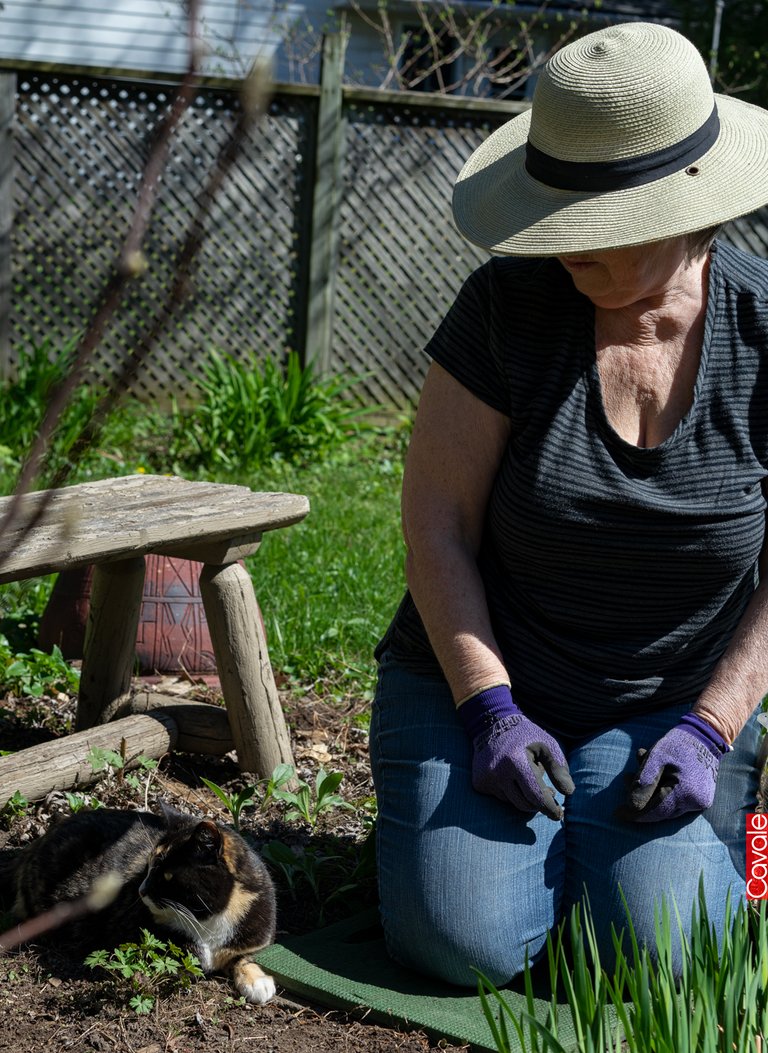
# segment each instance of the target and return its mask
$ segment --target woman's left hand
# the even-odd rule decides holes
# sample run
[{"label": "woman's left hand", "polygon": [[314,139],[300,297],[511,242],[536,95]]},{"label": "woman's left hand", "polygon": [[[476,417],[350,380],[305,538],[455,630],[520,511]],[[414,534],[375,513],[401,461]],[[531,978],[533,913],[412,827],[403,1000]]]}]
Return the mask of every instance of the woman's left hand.
[{"label": "woman's left hand", "polygon": [[720,759],[731,748],[713,727],[695,714],[689,712],[649,750],[638,750],[639,769],[631,781],[627,801],[618,811],[619,817],[630,821],[651,822],[675,818],[690,812],[699,812],[709,807],[714,799]]}]

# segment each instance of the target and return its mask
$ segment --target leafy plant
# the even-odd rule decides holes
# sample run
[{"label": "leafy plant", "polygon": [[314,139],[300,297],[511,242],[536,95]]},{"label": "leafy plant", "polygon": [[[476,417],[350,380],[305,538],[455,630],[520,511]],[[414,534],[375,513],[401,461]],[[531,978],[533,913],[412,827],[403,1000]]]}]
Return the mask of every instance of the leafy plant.
[{"label": "leafy plant", "polygon": [[199,961],[194,955],[171,942],[164,942],[143,928],[140,943],[124,943],[113,951],[95,950],[85,960],[85,964],[93,969],[101,968],[112,975],[128,982],[132,995],[128,1003],[138,1014],[146,1014],[150,1012],[159,993],[168,986],[188,987],[193,979],[204,976]]},{"label": "leafy plant", "polygon": [[104,772],[122,773],[125,765],[126,760],[125,756],[118,752],[110,749],[99,747],[92,747],[88,753],[86,759],[95,775]]},{"label": "leafy plant", "polygon": [[280,764],[274,770],[269,778],[265,781],[264,794],[261,804],[262,811],[271,799],[275,798],[276,793],[295,779],[295,770],[290,764]]},{"label": "leafy plant", "polygon": [[[293,790],[277,788],[272,793],[274,799],[293,806],[286,812],[286,820],[302,819],[312,827],[316,826],[318,820],[323,813],[334,808],[352,809],[351,805],[335,792],[344,778],[342,772],[327,772],[321,768],[316,775],[313,789],[306,781],[296,778],[297,788]],[[292,768],[289,778],[295,778],[295,773]]]},{"label": "leafy plant", "polygon": [[96,810],[103,807],[102,802],[94,796],[81,793],[74,793],[67,791],[65,794],[65,798],[72,814],[75,814],[85,809]]},{"label": "leafy plant", "polygon": [[29,806],[29,801],[20,790],[16,790],[8,799],[3,809],[3,814],[15,818],[23,816]]},{"label": "leafy plant", "polygon": [[86,759],[95,774],[105,773],[114,777],[118,783],[130,787],[137,795],[143,792],[145,809],[148,805],[148,797],[152,774],[158,769],[158,760],[141,755],[132,760],[132,764],[141,769],[144,774],[143,778],[135,773],[129,773],[127,769],[128,759],[125,755],[123,742],[123,750],[119,752],[106,748],[93,747],[87,755]]},{"label": "leafy plant", "polygon": [[40,697],[47,694],[62,692],[75,692],[79,685],[79,671],[70,665],[64,658],[59,647],[55,645],[49,654],[37,648],[31,648],[29,653],[13,654],[6,637],[0,634],[0,689],[22,696]]},{"label": "leafy plant", "polygon": [[362,899],[375,895],[376,885],[374,838],[370,834],[363,842],[340,846],[338,851],[327,851],[320,845],[292,846],[280,841],[273,841],[262,847],[261,854],[294,899],[301,898],[305,903],[307,890],[318,905],[317,924],[324,923],[326,910],[330,905],[347,900],[358,910]]},{"label": "leafy plant", "polygon": [[137,793],[142,792],[146,792],[152,773],[158,769],[159,763],[156,759],[148,757],[142,755],[137,758],[135,762],[137,766],[144,774],[144,778],[135,772],[125,774],[124,779],[125,783],[131,787]]}]

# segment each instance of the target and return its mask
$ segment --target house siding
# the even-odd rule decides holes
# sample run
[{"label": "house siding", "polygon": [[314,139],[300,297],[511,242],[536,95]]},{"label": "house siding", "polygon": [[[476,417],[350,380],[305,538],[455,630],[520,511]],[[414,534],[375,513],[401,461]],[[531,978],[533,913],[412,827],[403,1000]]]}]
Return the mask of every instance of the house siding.
[{"label": "house siding", "polygon": [[[4,0],[0,14],[0,59],[6,62],[45,63],[178,74],[186,69],[188,62],[187,25],[181,0]],[[242,77],[258,54],[273,55],[286,19],[296,13],[293,5],[278,11],[259,0],[201,0],[200,34],[203,40],[200,72],[214,77]]]},{"label": "house siding", "polygon": [[[0,62],[7,67],[17,62],[177,75],[186,70],[188,50],[183,0],[4,0],[0,6]],[[317,43],[324,27],[346,12],[352,32],[347,53],[347,77],[352,83],[379,87],[387,72],[381,37],[354,13],[348,0],[330,4],[325,0],[201,0],[201,35],[205,43],[199,71],[211,77],[241,78],[258,54],[274,59],[276,80],[316,83],[319,65]],[[586,13],[592,23],[643,17],[669,22],[667,2],[648,0],[644,3],[593,1],[585,4],[553,3],[548,8],[551,16]],[[406,0],[386,0],[397,39],[404,25],[419,21]],[[520,2],[511,9],[512,18],[535,9],[537,4]],[[467,11],[488,5],[488,0],[468,1]],[[376,0],[356,0],[375,14]],[[457,92],[472,94],[472,87]]]}]

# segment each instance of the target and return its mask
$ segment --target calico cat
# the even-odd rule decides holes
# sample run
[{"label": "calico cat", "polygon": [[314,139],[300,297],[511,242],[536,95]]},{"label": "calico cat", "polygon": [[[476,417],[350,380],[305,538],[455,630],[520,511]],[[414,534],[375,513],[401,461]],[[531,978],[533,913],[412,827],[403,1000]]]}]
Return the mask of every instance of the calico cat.
[{"label": "calico cat", "polygon": [[97,879],[107,874],[118,874],[121,882],[117,895],[105,906],[56,930],[48,939],[63,942],[82,951],[99,948],[112,949],[121,943],[138,940],[142,927],[190,947],[206,973],[224,971],[230,974],[239,993],[251,1002],[264,1003],[275,994],[275,983],[248,957],[274,940],[276,908],[274,886],[263,862],[238,834],[209,820],[196,819],[161,805],[161,814],[105,809],[78,813],[55,824],[45,835],[15,855],[3,876],[5,895],[10,891],[16,922],[38,915],[61,902],[74,900],[90,893]]}]

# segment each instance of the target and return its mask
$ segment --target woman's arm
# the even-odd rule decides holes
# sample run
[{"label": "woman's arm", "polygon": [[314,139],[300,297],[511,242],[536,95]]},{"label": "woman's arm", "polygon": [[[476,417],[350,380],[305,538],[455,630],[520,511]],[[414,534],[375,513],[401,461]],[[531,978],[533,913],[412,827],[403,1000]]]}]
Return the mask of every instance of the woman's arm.
[{"label": "woman's arm", "polygon": [[476,562],[490,490],[511,432],[509,419],[477,398],[440,366],[432,363],[425,380],[405,465],[402,507],[403,530],[407,549],[406,572],[408,584],[438,659],[457,703],[485,688],[510,681],[492,631],[484,590]]},{"label": "woman's arm", "polygon": [[693,707],[693,712],[710,723],[731,745],[749,717],[768,690],[768,535],[767,531],[760,558],[760,582],[723,656],[715,668],[712,678]]}]

